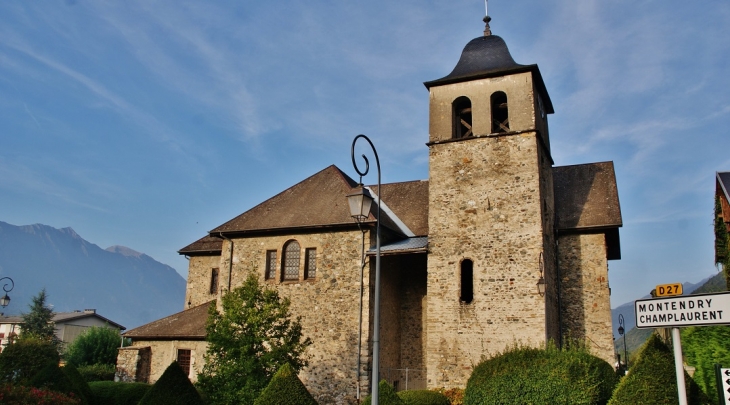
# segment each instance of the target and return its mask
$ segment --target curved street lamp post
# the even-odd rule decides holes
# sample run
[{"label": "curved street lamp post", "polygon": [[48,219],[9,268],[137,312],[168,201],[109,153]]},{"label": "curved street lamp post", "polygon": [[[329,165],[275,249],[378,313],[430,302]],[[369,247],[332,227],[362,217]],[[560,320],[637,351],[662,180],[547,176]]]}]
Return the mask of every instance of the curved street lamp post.
[{"label": "curved street lamp post", "polygon": [[624,346],[625,358],[624,358],[626,370],[628,370],[629,364],[629,360],[627,354],[626,338],[625,333],[624,322],[624,318],[622,314],[619,314],[619,327],[618,329],[619,335],[623,336],[624,344]]},{"label": "curved street lamp post", "polygon": [[14,286],[14,281],[9,277],[2,277],[1,279],[0,277],[0,282],[7,279],[10,283],[10,288],[6,288],[8,287],[8,283],[7,282],[3,285],[3,289],[5,292],[4,296],[0,297],[0,306],[5,307],[9,304],[10,300],[11,300],[7,293],[13,290]]},{"label": "curved street lamp post", "polygon": [[[352,162],[356,172],[360,175],[360,180],[358,185],[359,189],[347,196],[352,218],[359,222],[366,220],[369,216],[371,206],[374,200],[373,196],[370,193],[364,186],[361,178],[369,173],[369,162],[367,158],[363,153],[362,157],[365,162],[365,170],[361,171],[358,167],[355,158],[355,144],[361,138],[367,141],[371,148],[374,154],[376,162],[378,179],[378,197],[376,221],[376,254],[373,329],[373,359],[372,363],[371,392],[372,404],[379,405],[379,340],[380,332],[379,328],[380,318],[380,263],[381,259],[380,248],[380,212],[381,214],[380,202],[382,198],[381,177],[381,173],[379,160],[377,152],[372,142],[367,136],[360,134],[354,138],[351,149],[351,154]],[[360,371],[358,369],[358,379]]]}]

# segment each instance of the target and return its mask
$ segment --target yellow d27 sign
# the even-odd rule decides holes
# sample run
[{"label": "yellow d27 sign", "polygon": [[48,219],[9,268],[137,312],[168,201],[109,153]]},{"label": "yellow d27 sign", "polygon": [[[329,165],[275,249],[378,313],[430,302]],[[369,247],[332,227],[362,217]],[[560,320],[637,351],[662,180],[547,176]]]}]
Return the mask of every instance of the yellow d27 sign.
[{"label": "yellow d27 sign", "polygon": [[682,283],[676,283],[672,284],[656,285],[656,297],[677,296],[683,294]]}]

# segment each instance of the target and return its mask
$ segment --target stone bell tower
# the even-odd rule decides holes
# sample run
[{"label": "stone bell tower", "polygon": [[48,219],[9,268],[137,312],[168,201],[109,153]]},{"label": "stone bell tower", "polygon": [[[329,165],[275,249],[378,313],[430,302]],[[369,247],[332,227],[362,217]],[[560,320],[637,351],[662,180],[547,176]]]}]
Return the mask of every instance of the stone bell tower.
[{"label": "stone bell tower", "polygon": [[[556,268],[555,217],[550,146],[547,119],[553,108],[537,65],[520,65],[513,60],[503,39],[490,33],[489,17],[485,17],[486,28],[483,35],[468,42],[453,72],[443,78],[424,83],[430,94],[429,179],[429,246],[427,286],[428,295],[426,332],[428,387],[464,387],[472,369],[482,358],[497,354],[515,343],[541,347],[547,339],[559,339]],[[542,296],[538,290],[538,283],[543,276],[547,292]]]}]

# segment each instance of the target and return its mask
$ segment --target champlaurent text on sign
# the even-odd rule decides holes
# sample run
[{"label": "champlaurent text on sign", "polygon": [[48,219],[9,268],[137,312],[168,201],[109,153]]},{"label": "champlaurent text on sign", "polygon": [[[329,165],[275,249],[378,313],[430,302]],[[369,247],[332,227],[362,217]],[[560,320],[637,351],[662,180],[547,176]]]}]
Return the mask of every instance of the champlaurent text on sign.
[{"label": "champlaurent text on sign", "polygon": [[707,325],[730,324],[730,292],[706,294],[639,300],[635,301],[636,328],[663,328]]}]

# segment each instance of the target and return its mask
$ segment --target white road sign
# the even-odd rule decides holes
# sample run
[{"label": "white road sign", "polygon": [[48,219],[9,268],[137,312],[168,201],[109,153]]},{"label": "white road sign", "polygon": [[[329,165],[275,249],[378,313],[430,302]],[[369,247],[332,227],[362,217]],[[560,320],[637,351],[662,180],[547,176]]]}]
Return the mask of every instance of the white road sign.
[{"label": "white road sign", "polygon": [[730,405],[730,368],[720,368],[722,383],[722,392],[724,400],[723,404]]},{"label": "white road sign", "polygon": [[730,292],[706,294],[639,300],[635,300],[636,328],[662,328],[725,324],[730,324]]}]

